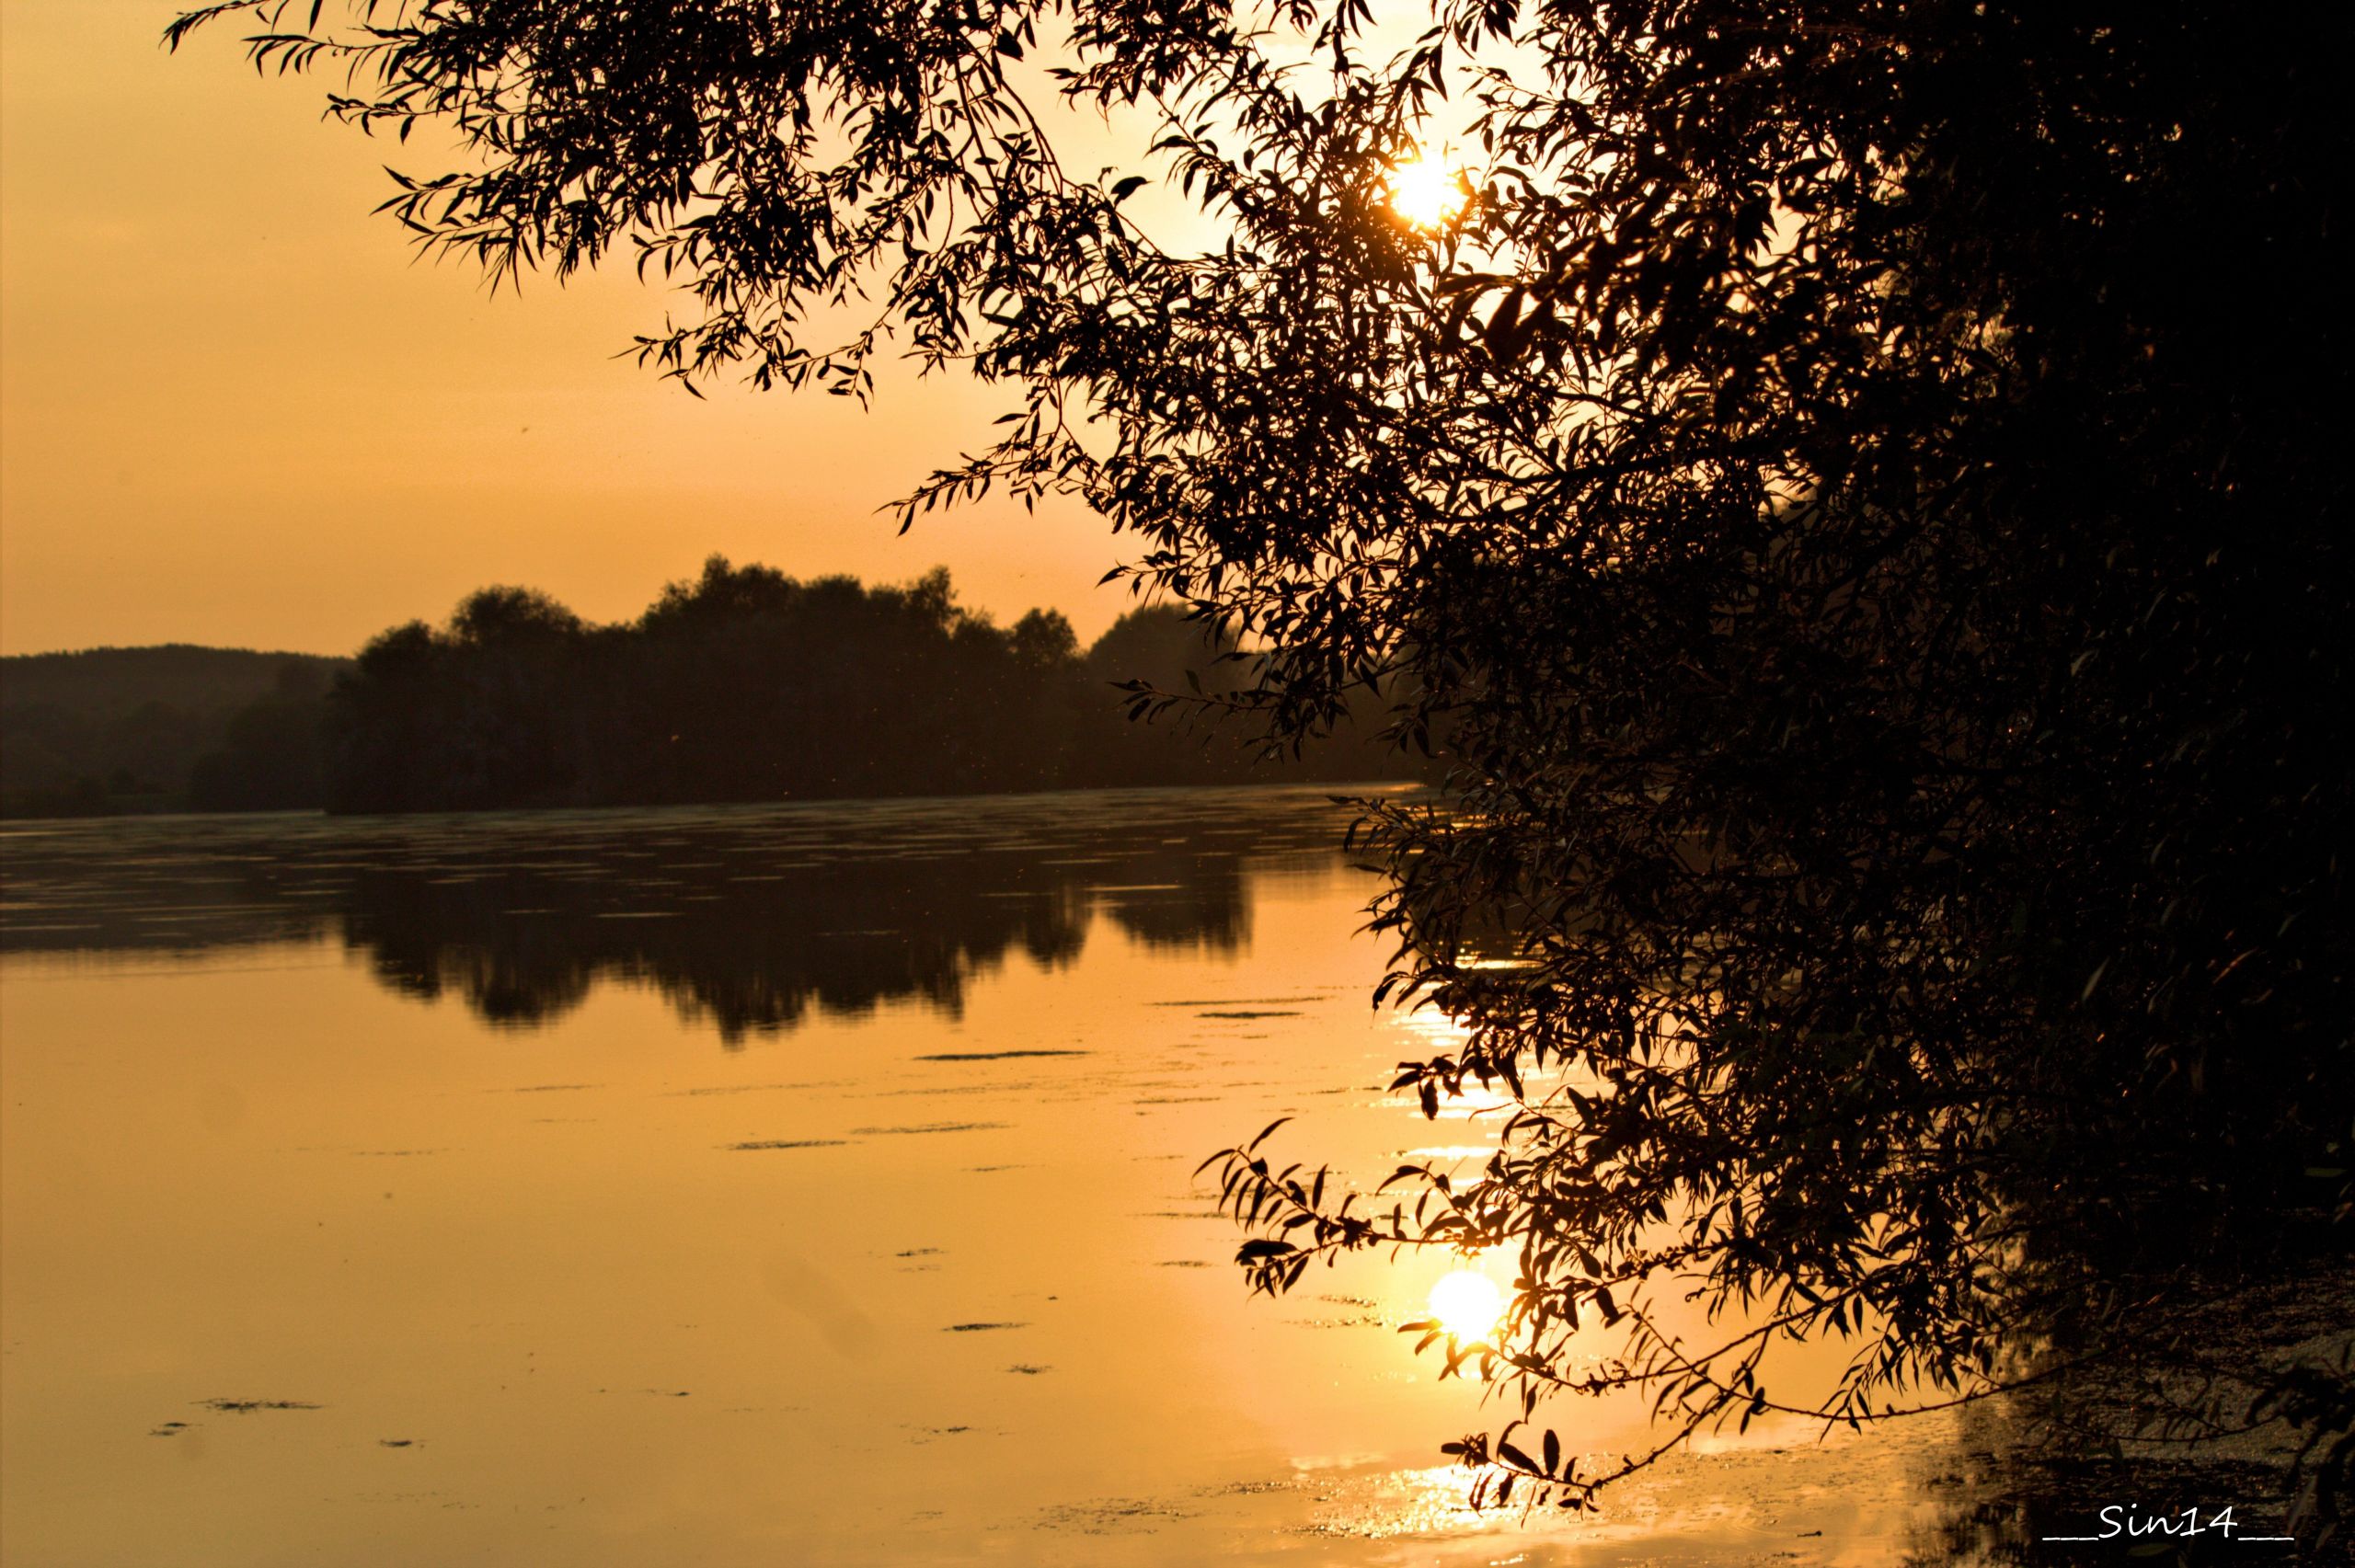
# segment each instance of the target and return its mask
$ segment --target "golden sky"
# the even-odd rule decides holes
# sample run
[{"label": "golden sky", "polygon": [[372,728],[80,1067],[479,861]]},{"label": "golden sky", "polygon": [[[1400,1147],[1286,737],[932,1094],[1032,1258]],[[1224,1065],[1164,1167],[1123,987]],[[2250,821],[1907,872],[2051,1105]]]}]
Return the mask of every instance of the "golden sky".
[{"label": "golden sky", "polygon": [[[494,581],[542,587],[592,620],[626,618],[714,551],[806,576],[840,572],[894,581],[946,563],[967,602],[1008,621],[1036,603],[1062,608],[1086,640],[1129,605],[1122,588],[1094,586],[1125,544],[1075,504],[1031,517],[999,500],[925,518],[904,538],[875,509],[982,440],[1011,395],[958,381],[888,376],[872,413],[844,398],[725,389],[700,403],[614,353],[661,321],[667,298],[622,272],[489,297],[478,275],[458,263],[419,261],[389,219],[370,216],[403,150],[319,121],[322,82],[255,78],[228,27],[200,36],[176,58],[156,42],[175,0],[0,0],[0,652],[179,641],[345,653],[382,628],[416,617],[441,620],[464,593]],[[411,147],[405,166],[427,173],[431,155]]]}]

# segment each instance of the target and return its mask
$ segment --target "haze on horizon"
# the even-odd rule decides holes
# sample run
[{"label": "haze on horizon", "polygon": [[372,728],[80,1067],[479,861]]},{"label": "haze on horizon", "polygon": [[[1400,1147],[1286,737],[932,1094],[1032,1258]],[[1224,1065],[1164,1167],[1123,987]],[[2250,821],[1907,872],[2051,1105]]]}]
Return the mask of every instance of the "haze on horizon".
[{"label": "haze on horizon", "polygon": [[492,297],[468,267],[419,260],[391,220],[370,212],[389,189],[385,162],[423,171],[436,155],[320,122],[323,79],[257,79],[226,28],[172,57],[157,42],[178,0],[0,0],[0,653],[178,641],[342,655],[390,624],[444,616],[464,594],[492,582],[539,587],[593,622],[628,617],[715,552],[805,577],[844,573],[888,583],[948,565],[962,601],[1008,623],[1033,605],[1062,610],[1088,641],[1132,602],[1120,588],[1096,586],[1120,553],[1104,523],[1070,503],[1028,514],[1003,498],[926,517],[903,537],[878,509],[982,439],[1009,396],[959,378],[918,379],[883,365],[872,412],[847,399],[720,387],[701,403],[617,353],[661,322],[670,299],[621,269]]}]

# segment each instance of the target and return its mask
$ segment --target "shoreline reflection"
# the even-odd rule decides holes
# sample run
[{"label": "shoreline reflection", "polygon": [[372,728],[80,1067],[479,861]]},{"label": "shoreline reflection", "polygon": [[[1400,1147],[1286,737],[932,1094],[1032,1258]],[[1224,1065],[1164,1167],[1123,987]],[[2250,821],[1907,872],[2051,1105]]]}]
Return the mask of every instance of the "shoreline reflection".
[{"label": "shoreline reflection", "polygon": [[1335,852],[1346,817],[1324,789],[1187,790],[1058,794],[959,800],[952,813],[929,800],[384,818],[285,817],[120,819],[18,827],[0,841],[12,905],[0,953],[63,960],[169,954],[178,958],[288,942],[338,942],[389,990],[424,1001],[454,996],[483,1021],[507,1028],[541,1028],[574,1012],[600,984],[650,987],[729,1047],[793,1029],[815,1013],[855,1018],[909,998],[954,1018],[971,982],[1019,954],[1050,973],[1077,960],[1099,918],[1143,947],[1234,954],[1250,936],[1243,866],[1293,853],[1322,863]]}]

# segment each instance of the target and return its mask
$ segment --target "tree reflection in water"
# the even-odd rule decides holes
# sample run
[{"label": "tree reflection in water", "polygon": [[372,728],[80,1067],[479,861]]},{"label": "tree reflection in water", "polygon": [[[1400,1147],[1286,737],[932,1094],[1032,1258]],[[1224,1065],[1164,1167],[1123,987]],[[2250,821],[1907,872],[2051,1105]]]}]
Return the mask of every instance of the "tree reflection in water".
[{"label": "tree reflection in water", "polygon": [[725,1044],[792,1028],[812,1012],[852,1016],[907,998],[956,1015],[970,981],[1018,951],[1044,968],[1075,960],[1099,916],[1139,944],[1233,952],[1249,939],[1242,863],[1291,853],[1328,857],[1349,818],[1322,790],[1248,791],[1191,789],[994,797],[958,802],[953,815],[926,801],[382,818],[277,817],[46,825],[14,836],[6,854],[16,912],[3,938],[8,949],[116,956],[339,939],[389,989],[426,1000],[454,994],[487,1022],[528,1029],[576,1009],[601,982],[652,986],[688,1020],[707,1021]]}]

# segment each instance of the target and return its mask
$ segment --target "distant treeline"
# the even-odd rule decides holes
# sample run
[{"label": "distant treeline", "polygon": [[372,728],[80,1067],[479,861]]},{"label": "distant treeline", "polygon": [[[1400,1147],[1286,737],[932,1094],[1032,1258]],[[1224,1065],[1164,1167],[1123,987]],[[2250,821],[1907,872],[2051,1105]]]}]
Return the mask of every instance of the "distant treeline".
[{"label": "distant treeline", "polygon": [[327,692],[350,661],[308,655],[168,645],[10,657],[0,660],[0,812],[12,816],[95,815],[145,811],[271,809],[318,806],[326,800],[322,733]]},{"label": "distant treeline", "polygon": [[1139,680],[1184,692],[1189,669],[1215,689],[1220,669],[1198,625],[1166,607],[1132,611],[1084,653],[1062,614],[1035,609],[1005,629],[958,604],[945,569],[905,586],[867,587],[847,577],[803,580],[714,556],[698,578],[673,584],[635,622],[593,627],[539,592],[500,587],[473,594],[442,629],[416,622],[374,639],[335,691],[330,712],[329,808],[361,811],[771,800],[1396,774],[1398,764],[1371,738],[1344,738],[1282,768],[1258,765],[1235,732],[1127,720],[1114,682]]},{"label": "distant treeline", "polygon": [[[1140,681],[1166,690],[1220,689],[1223,652],[1174,608],[1132,611],[1085,651],[1061,613],[1035,609],[1006,629],[959,605],[945,569],[906,586],[867,587],[847,577],[804,580],[713,556],[698,578],[672,584],[634,622],[593,626],[539,591],[501,586],[475,592],[441,628],[419,621],[380,635],[340,670],[321,660],[281,660],[268,686],[215,719],[205,747],[180,766],[121,778],[66,761],[22,782],[15,759],[20,659],[7,661],[6,803],[15,815],[144,808],[266,809],[312,806],[362,812],[751,801],[1278,780],[1304,781],[1417,776],[1409,761],[1374,739],[1372,721],[1290,759],[1262,761],[1238,730],[1175,720],[1131,722],[1115,683]],[[170,654],[257,660],[270,657],[181,648],[40,657],[88,660]],[[132,730],[163,715],[145,706],[114,724]]]}]

